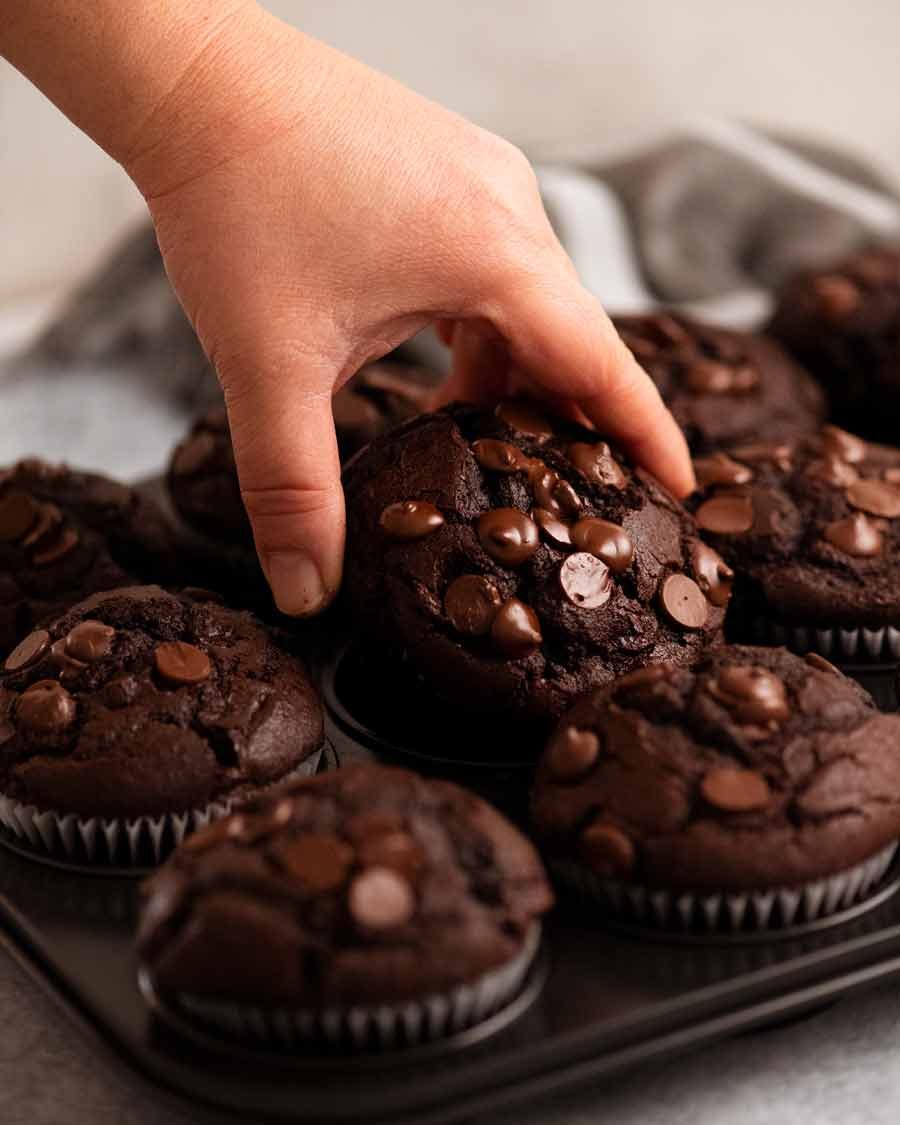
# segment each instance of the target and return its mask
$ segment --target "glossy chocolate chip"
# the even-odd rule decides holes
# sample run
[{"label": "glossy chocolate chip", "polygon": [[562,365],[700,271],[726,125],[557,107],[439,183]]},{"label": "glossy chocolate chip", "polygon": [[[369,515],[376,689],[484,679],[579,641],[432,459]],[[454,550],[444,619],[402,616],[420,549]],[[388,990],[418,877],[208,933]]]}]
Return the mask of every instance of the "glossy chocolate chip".
[{"label": "glossy chocolate chip", "polygon": [[599,754],[599,738],[592,730],[580,730],[572,726],[566,726],[556,734],[548,750],[547,763],[552,776],[559,781],[569,782],[579,779],[592,769]]},{"label": "glossy chocolate chip", "polygon": [[424,537],[438,530],[444,524],[444,518],[434,505],[425,500],[406,500],[389,505],[382,511],[379,522],[381,527],[389,537],[400,540],[412,540]]},{"label": "glossy chocolate chip", "polygon": [[728,708],[739,723],[759,725],[783,722],[791,715],[785,685],[781,679],[762,667],[747,665],[735,665],[721,669],[717,676],[706,685],[711,695]]},{"label": "glossy chocolate chip", "polygon": [[524,513],[514,508],[497,508],[482,514],[478,519],[477,528],[479,539],[484,549],[492,558],[509,567],[514,567],[522,564],[534,554],[539,545],[539,536],[537,524]]},{"label": "glossy chocolate chip", "polygon": [[723,394],[731,392],[734,386],[733,369],[724,363],[702,357],[698,357],[691,362],[684,374],[685,387],[691,392],[697,394]]},{"label": "glossy chocolate chip", "polygon": [[29,634],[9,653],[4,662],[4,671],[9,672],[16,672],[34,664],[47,652],[50,646],[50,635],[46,630],[40,629]]},{"label": "glossy chocolate chip", "polygon": [[154,654],[155,667],[159,675],[166,681],[175,685],[197,685],[207,680],[211,672],[209,657],[200,648],[185,642],[176,641],[157,644]]},{"label": "glossy chocolate chip", "polygon": [[732,767],[719,767],[709,770],[701,781],[700,787],[703,798],[713,807],[726,812],[745,812],[763,808],[769,804],[771,797],[769,786],[764,776],[757,771]]},{"label": "glossy chocolate chip", "polygon": [[576,517],[581,509],[581,501],[572,485],[544,466],[531,474],[531,482],[535,505],[564,517]]},{"label": "glossy chocolate chip", "polygon": [[625,487],[626,479],[622,469],[615,460],[608,445],[604,441],[595,444],[581,443],[573,443],[568,448],[567,453],[571,462],[589,481],[604,486],[614,487],[620,489]]},{"label": "glossy chocolate chip", "polygon": [[57,538],[58,530],[62,523],[62,514],[59,508],[51,503],[40,504],[36,522],[23,540],[23,544],[27,549],[42,548],[47,546]]},{"label": "glossy chocolate chip", "polygon": [[724,607],[730,599],[733,584],[734,572],[725,562],[718,553],[698,539],[692,547],[691,562],[696,582],[710,603],[718,607]]},{"label": "glossy chocolate chip", "polygon": [[747,394],[753,392],[760,386],[761,378],[759,369],[750,363],[741,363],[733,369],[732,380],[732,393]]},{"label": "glossy chocolate chip", "polygon": [[889,483],[876,480],[862,479],[854,482],[846,490],[847,501],[853,507],[872,515],[892,519],[900,516],[900,489]]},{"label": "glossy chocolate chip", "polygon": [[24,492],[12,491],[0,498],[0,542],[18,542],[26,536],[32,527],[38,515],[38,508],[33,498]]},{"label": "glossy chocolate chip", "polygon": [[667,616],[676,626],[688,630],[701,629],[707,621],[709,610],[709,604],[705,595],[696,582],[684,574],[677,573],[666,576],[661,585],[659,595],[660,605]]},{"label": "glossy chocolate chip", "polygon": [[354,861],[353,849],[335,835],[310,833],[292,838],[277,848],[276,855],[279,862],[291,876],[303,884],[312,893],[325,893],[343,886]]},{"label": "glossy chocolate chip", "polygon": [[425,865],[425,855],[421,847],[409,833],[402,831],[371,833],[364,837],[358,846],[357,857],[361,866],[386,868],[398,873],[413,884]]},{"label": "glossy chocolate chip", "polygon": [[67,654],[77,660],[86,663],[94,662],[108,655],[112,648],[112,642],[115,635],[115,629],[98,620],[85,620],[74,627],[65,639],[65,649]]},{"label": "glossy chocolate chip", "polygon": [[63,686],[54,680],[41,680],[31,686],[19,697],[15,709],[16,721],[22,726],[33,732],[44,734],[53,734],[64,730],[74,722],[77,712],[77,706],[75,700]]},{"label": "glossy chocolate chip", "polygon": [[749,496],[737,494],[715,495],[700,505],[696,512],[696,520],[699,527],[709,532],[732,535],[745,533],[750,530],[754,522],[753,505]]},{"label": "glossy chocolate chip", "polygon": [[829,454],[818,460],[811,462],[804,472],[808,477],[818,480],[833,487],[845,488],[858,480],[858,474],[851,464],[831,454]]},{"label": "glossy chocolate chip", "polygon": [[634,544],[624,528],[614,523],[593,517],[588,517],[577,522],[571,529],[571,541],[580,550],[588,552],[604,562],[615,573],[621,573],[628,569],[634,557]]},{"label": "glossy chocolate chip", "polygon": [[444,607],[451,624],[458,632],[469,635],[483,635],[489,632],[493,621],[502,603],[502,598],[496,586],[487,578],[475,575],[463,575],[452,582],[445,593]]},{"label": "glossy chocolate chip", "polygon": [[530,464],[530,458],[514,445],[507,442],[491,439],[479,439],[473,443],[472,449],[478,463],[481,467],[493,472],[506,473],[527,470]]},{"label": "glossy chocolate chip", "polygon": [[637,669],[618,678],[616,682],[616,694],[625,694],[661,683],[670,679],[673,671],[673,666],[665,663],[656,663]]},{"label": "glossy chocolate chip", "polygon": [[821,430],[821,435],[823,446],[826,452],[849,463],[854,464],[864,461],[867,455],[867,446],[864,440],[836,426],[828,424],[823,426]]},{"label": "glossy chocolate chip", "polygon": [[348,906],[351,916],[360,928],[366,931],[382,932],[400,927],[410,921],[415,912],[415,897],[410,883],[397,872],[385,867],[372,867],[356,877],[351,884],[348,893]]},{"label": "glossy chocolate chip", "polygon": [[584,861],[594,874],[602,878],[617,879],[626,878],[633,870],[635,863],[635,850],[631,839],[617,826],[601,821],[595,821],[586,828],[581,838],[581,851]]},{"label": "glossy chocolate chip", "polygon": [[786,443],[750,443],[731,449],[730,453],[739,461],[751,464],[768,463],[772,464],[783,472],[788,472],[792,469],[793,457],[793,447]]},{"label": "glossy chocolate chip", "polygon": [[86,668],[86,663],[71,656],[66,652],[66,639],[62,638],[52,643],[50,651],[50,659],[61,682],[72,679],[79,675]]},{"label": "glossy chocolate chip", "polygon": [[495,412],[497,417],[513,430],[540,439],[547,439],[555,433],[553,425],[537,406],[528,400],[521,398],[506,399],[497,406]]},{"label": "glossy chocolate chip", "polygon": [[570,525],[566,523],[555,513],[541,508],[534,508],[530,516],[538,526],[545,540],[558,547],[567,548],[572,545],[571,530]]},{"label": "glossy chocolate chip", "polygon": [[857,512],[845,518],[829,523],[823,531],[825,540],[842,552],[853,557],[873,557],[881,554],[883,547],[883,538],[881,530],[868,516],[861,512]]},{"label": "glossy chocolate chip", "polygon": [[601,560],[588,552],[579,552],[569,556],[561,565],[559,573],[560,585],[567,599],[578,608],[593,609],[604,606],[612,596],[613,586],[609,567]]},{"label": "glossy chocolate chip", "polygon": [[172,472],[177,476],[191,476],[206,464],[215,453],[217,443],[212,434],[206,431],[201,431],[184,442],[178,449],[172,461]]},{"label": "glossy chocolate chip", "polygon": [[77,531],[71,527],[66,527],[61,529],[57,538],[34,553],[32,559],[35,566],[39,567],[51,565],[67,557],[77,546],[80,540]]},{"label": "glossy chocolate chip", "polygon": [[694,460],[693,464],[698,486],[702,488],[712,485],[733,486],[746,484],[753,479],[754,473],[749,467],[734,460],[725,453],[719,452]]},{"label": "glossy chocolate chip", "polygon": [[853,315],[861,304],[861,295],[857,286],[847,278],[840,275],[826,275],[813,280],[812,286],[818,308],[822,315],[832,323],[841,323]]},{"label": "glossy chocolate chip", "polygon": [[491,626],[491,638],[495,648],[507,658],[520,658],[529,654],[543,642],[539,619],[533,609],[516,598],[510,598],[502,606],[496,615]]}]

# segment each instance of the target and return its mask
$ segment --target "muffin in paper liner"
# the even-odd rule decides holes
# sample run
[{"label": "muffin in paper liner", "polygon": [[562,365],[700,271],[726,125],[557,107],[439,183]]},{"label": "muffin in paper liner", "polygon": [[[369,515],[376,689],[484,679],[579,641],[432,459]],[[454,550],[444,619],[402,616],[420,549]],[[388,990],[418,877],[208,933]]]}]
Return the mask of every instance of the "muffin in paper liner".
[{"label": "muffin in paper liner", "polygon": [[782,887],[749,892],[679,892],[647,887],[599,877],[577,862],[558,861],[550,863],[550,870],[560,883],[585,901],[601,905],[611,917],[628,922],[671,930],[733,933],[789,929],[821,920],[860,903],[876,892],[894,860],[898,846],[896,840],[864,861],[832,876],[795,887]]},{"label": "muffin in paper liner", "polygon": [[876,667],[883,664],[894,666],[900,659],[900,627],[885,626],[878,629],[810,626],[778,622],[757,616],[748,626],[749,638],[753,643],[783,646],[799,654],[815,651],[828,659],[839,663],[854,662],[871,663]]},{"label": "muffin in paper liner", "polygon": [[[540,948],[541,924],[534,923],[526,936],[522,950],[513,960],[446,994],[436,994],[405,1004],[293,1009],[242,1005],[182,994],[169,998],[190,1021],[232,1038],[278,1048],[310,1046],[346,1047],[354,1050],[407,1048],[459,1033],[488,1019],[512,1001],[521,991]],[[142,968],[146,983],[153,985],[152,973]]]}]

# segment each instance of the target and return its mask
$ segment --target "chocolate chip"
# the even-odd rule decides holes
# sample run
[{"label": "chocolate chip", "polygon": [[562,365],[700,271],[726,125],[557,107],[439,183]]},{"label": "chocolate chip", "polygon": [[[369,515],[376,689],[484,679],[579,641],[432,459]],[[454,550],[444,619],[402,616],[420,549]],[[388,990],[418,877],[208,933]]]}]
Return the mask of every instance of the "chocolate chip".
[{"label": "chocolate chip", "polygon": [[854,481],[846,490],[846,498],[851,506],[873,515],[892,519],[900,516],[900,489],[887,482],[867,479]]},{"label": "chocolate chip", "polygon": [[860,306],[861,296],[859,289],[848,279],[839,275],[826,275],[813,280],[812,286],[818,308],[824,317],[832,323],[841,323],[853,315]]},{"label": "chocolate chip", "polygon": [[840,675],[838,668],[825,658],[816,652],[810,652],[804,655],[805,662],[817,670]]},{"label": "chocolate chip", "polygon": [[708,602],[700,587],[685,574],[675,573],[667,576],[662,583],[659,596],[662,609],[674,624],[687,630],[696,630],[702,628],[708,617]]},{"label": "chocolate chip", "polygon": [[601,607],[607,603],[612,595],[613,585],[608,565],[592,554],[585,552],[578,552],[568,557],[561,565],[559,573],[559,580],[563,591],[568,600],[579,608],[590,609]]},{"label": "chocolate chip", "polygon": [[764,776],[757,771],[732,767],[716,767],[707,772],[701,781],[700,788],[703,798],[712,806],[724,812],[745,812],[763,808],[769,804],[771,796],[769,786]]},{"label": "chocolate chip", "polygon": [[452,625],[458,632],[470,635],[483,635],[489,632],[493,621],[502,603],[502,598],[496,586],[489,579],[475,575],[463,575],[452,582],[445,593],[444,602],[445,611]]},{"label": "chocolate chip", "polygon": [[65,639],[65,648],[68,655],[83,663],[90,663],[101,659],[110,653],[115,633],[115,629],[98,620],[85,620],[73,628]]},{"label": "chocolate chip", "polygon": [[573,487],[556,473],[544,466],[533,472],[531,482],[536,506],[560,515],[571,517],[577,516],[581,509],[581,501]]},{"label": "chocolate chip", "polygon": [[687,389],[691,392],[697,394],[722,394],[730,392],[733,388],[734,381],[732,368],[725,364],[705,358],[700,357],[692,361],[684,375],[684,382]]},{"label": "chocolate chip", "polygon": [[33,731],[43,734],[51,734],[59,732],[70,726],[76,717],[77,707],[74,698],[55,680],[41,680],[32,685],[19,697],[15,710],[16,718],[19,724]]},{"label": "chocolate chip", "polygon": [[480,439],[474,442],[472,449],[478,463],[481,467],[493,472],[510,473],[528,469],[531,459],[517,447],[510,443],[492,439]]},{"label": "chocolate chip", "polygon": [[522,398],[515,398],[502,401],[496,408],[495,413],[505,424],[515,431],[540,439],[545,439],[554,435],[554,428],[544,414],[531,402]]},{"label": "chocolate chip", "polygon": [[883,537],[881,531],[865,513],[857,512],[845,518],[829,523],[825,528],[823,534],[825,539],[840,551],[854,557],[873,557],[881,554],[883,546]]},{"label": "chocolate chip", "polygon": [[850,464],[833,455],[828,454],[819,460],[811,462],[807,467],[805,471],[806,476],[819,480],[833,487],[845,488],[858,480],[858,473]]},{"label": "chocolate chip", "polygon": [[379,522],[381,527],[390,537],[401,540],[411,540],[421,538],[433,533],[443,525],[445,519],[434,505],[425,500],[406,500],[389,505],[382,511]]},{"label": "chocolate chip", "polygon": [[396,872],[386,867],[372,867],[356,877],[351,884],[348,893],[348,907],[353,918],[362,930],[380,932],[397,928],[408,923],[415,913],[415,897],[409,882]]},{"label": "chocolate chip", "polygon": [[593,555],[604,562],[615,573],[621,573],[628,569],[634,556],[634,544],[625,529],[617,524],[593,517],[586,517],[575,524],[571,530],[571,541],[576,547]]},{"label": "chocolate chip", "polygon": [[29,549],[48,544],[56,535],[58,529],[62,523],[62,514],[59,508],[52,503],[40,504],[36,521],[23,541],[23,545]]},{"label": "chocolate chip", "polygon": [[567,452],[570,461],[588,480],[600,485],[621,489],[625,487],[626,478],[622,470],[612,455],[610,448],[604,441],[595,444],[581,443],[574,443],[569,446]]},{"label": "chocolate chip", "polygon": [[698,585],[710,603],[718,607],[724,607],[730,599],[734,576],[734,572],[724,561],[719,554],[699,539],[692,547],[691,564]]},{"label": "chocolate chip", "polygon": [[303,884],[312,893],[323,893],[335,890],[344,884],[354,860],[354,853],[351,847],[334,835],[310,833],[293,838],[278,846],[275,853],[279,861],[289,874]]},{"label": "chocolate chip", "polygon": [[743,363],[733,369],[732,378],[732,392],[740,394],[750,393],[759,387],[761,380],[759,369],[748,363]]},{"label": "chocolate chip", "polygon": [[491,557],[509,567],[514,567],[523,563],[533,555],[539,546],[538,526],[527,515],[515,508],[497,508],[482,514],[478,519],[477,528],[479,539],[484,549]]},{"label": "chocolate chip", "polygon": [[726,707],[741,724],[776,724],[785,720],[791,715],[784,682],[765,668],[751,665],[735,665],[722,668],[714,678],[707,683],[707,690]]},{"label": "chocolate chip", "polygon": [[725,453],[718,452],[709,456],[695,459],[693,464],[698,486],[702,488],[712,485],[732,486],[746,484],[753,479],[753,472],[749,467],[734,460]]},{"label": "chocolate chip", "polygon": [[5,672],[14,672],[19,671],[37,662],[47,651],[50,645],[50,634],[45,630],[39,629],[26,636],[5,659],[4,668]]},{"label": "chocolate chip", "polygon": [[554,512],[539,508],[534,508],[530,516],[538,526],[545,539],[555,546],[566,548],[572,546],[571,531],[569,525],[563,522]]},{"label": "chocolate chip", "polygon": [[155,647],[154,658],[157,672],[164,680],[176,685],[197,685],[208,679],[211,672],[209,657],[201,650],[195,646],[185,642],[162,642]]},{"label": "chocolate chip", "polygon": [[409,833],[401,831],[391,831],[371,834],[363,838],[358,849],[358,861],[362,867],[382,867],[397,872],[411,882],[415,881],[425,864],[425,856],[421,847]]},{"label": "chocolate chip", "polygon": [[849,463],[854,464],[864,461],[867,455],[867,445],[862,439],[834,425],[828,424],[822,427],[821,436],[825,452]]},{"label": "chocolate chip", "polygon": [[197,472],[215,453],[217,444],[213,435],[206,431],[200,431],[181,445],[176,452],[172,464],[172,472],[177,476],[189,476]]},{"label": "chocolate chip", "polygon": [[33,498],[24,492],[13,491],[0,498],[0,542],[17,542],[25,537],[33,525],[38,515],[38,508]]},{"label": "chocolate chip", "polygon": [[86,668],[86,663],[70,656],[66,651],[66,639],[62,638],[52,643],[50,651],[50,660],[57,671],[57,675],[60,680],[69,680],[79,675]]},{"label": "chocolate chip", "polygon": [[750,530],[754,521],[753,504],[747,495],[730,494],[732,495],[716,495],[705,501],[696,511],[696,520],[699,527],[707,531],[719,534],[741,534]]},{"label": "chocolate chip", "polygon": [[539,620],[534,610],[516,598],[510,598],[503,605],[494,618],[491,628],[491,638],[495,648],[505,656],[511,658],[520,658],[529,654],[542,643],[542,635]]},{"label": "chocolate chip", "polygon": [[752,443],[731,449],[732,456],[742,462],[747,462],[751,464],[770,463],[783,472],[788,472],[792,469],[793,447],[785,443]]},{"label": "chocolate chip", "polygon": [[614,825],[601,821],[595,821],[586,828],[581,837],[581,852],[584,860],[593,873],[602,878],[616,879],[625,878],[632,872],[635,864],[635,850],[632,841],[624,832]]},{"label": "chocolate chip", "polygon": [[58,538],[33,554],[32,559],[35,566],[39,567],[53,564],[68,556],[77,546],[79,542],[78,532],[73,527],[66,527],[61,530]]},{"label": "chocolate chip", "polygon": [[548,750],[547,763],[553,777],[560,781],[569,782],[579,779],[593,768],[599,753],[599,739],[592,730],[580,730],[573,726],[566,726],[556,734]]},{"label": "chocolate chip", "polygon": [[637,669],[618,678],[615,687],[616,695],[623,694],[628,694],[634,690],[654,686],[671,678],[673,666],[665,663],[656,663]]}]

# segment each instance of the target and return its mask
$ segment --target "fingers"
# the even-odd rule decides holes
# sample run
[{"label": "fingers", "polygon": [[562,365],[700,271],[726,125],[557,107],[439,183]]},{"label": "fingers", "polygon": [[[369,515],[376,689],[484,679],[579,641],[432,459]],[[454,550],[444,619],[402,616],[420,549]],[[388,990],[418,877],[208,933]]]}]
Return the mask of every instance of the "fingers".
[{"label": "fingers", "polygon": [[312,394],[300,379],[290,373],[282,378],[252,377],[224,381],[235,455],[242,494],[253,529],[256,547],[278,609],[291,616],[310,616],[327,607],[340,586],[345,530],[344,501],[340,481],[340,468],[329,390]]}]

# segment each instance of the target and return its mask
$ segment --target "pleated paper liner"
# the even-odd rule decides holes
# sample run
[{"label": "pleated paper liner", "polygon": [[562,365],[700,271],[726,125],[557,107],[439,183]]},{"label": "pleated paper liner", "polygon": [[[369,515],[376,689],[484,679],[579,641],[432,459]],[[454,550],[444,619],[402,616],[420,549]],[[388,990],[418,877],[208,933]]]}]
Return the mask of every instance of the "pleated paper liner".
[{"label": "pleated paper liner", "polygon": [[219,1043],[277,1052],[294,1051],[357,1052],[402,1050],[439,1042],[483,1026],[492,1032],[516,1017],[533,998],[540,986],[540,975],[534,972],[541,938],[541,925],[535,922],[527,934],[522,949],[513,960],[445,994],[434,994],[417,1001],[394,1005],[386,1004],[300,1009],[245,1005],[182,994],[164,997],[157,991],[151,970],[141,966],[138,983],[146,1000],[162,1017],[193,1038],[205,1032]]},{"label": "pleated paper liner", "polygon": [[[0,841],[33,858],[53,863],[96,871],[108,870],[113,873],[129,870],[137,871],[156,866],[192,833],[229,814],[241,801],[226,797],[201,807],[176,813],[128,818],[82,817],[77,814],[40,809],[0,793]],[[289,775],[269,788],[275,788],[294,779],[316,774],[324,753],[320,749],[305,760]]]},{"label": "pleated paper liner", "polygon": [[885,626],[878,629],[806,626],[788,623],[779,623],[758,616],[750,622],[744,630],[750,643],[785,647],[799,654],[815,651],[835,663],[843,665],[857,663],[896,666],[900,660],[900,629],[893,626]]},{"label": "pleated paper liner", "polygon": [[605,917],[628,925],[680,935],[790,935],[822,924],[839,922],[883,900],[882,890],[895,891],[898,883],[886,883],[886,877],[897,852],[898,844],[895,840],[869,858],[834,875],[795,887],[782,887],[752,892],[674,892],[601,878],[574,861],[550,861],[549,868],[559,883],[583,902],[601,908]]}]

